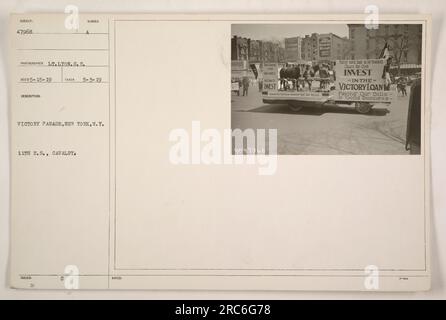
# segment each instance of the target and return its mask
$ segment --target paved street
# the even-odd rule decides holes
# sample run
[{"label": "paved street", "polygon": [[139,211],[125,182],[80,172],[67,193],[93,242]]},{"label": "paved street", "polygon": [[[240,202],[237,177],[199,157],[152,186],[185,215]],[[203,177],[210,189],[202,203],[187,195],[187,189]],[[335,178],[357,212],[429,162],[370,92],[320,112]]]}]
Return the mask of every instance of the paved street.
[{"label": "paved street", "polygon": [[232,128],[278,129],[278,154],[409,154],[405,149],[405,139],[408,104],[409,96],[405,97],[398,96],[392,105],[376,104],[369,114],[359,114],[351,107],[339,107],[305,108],[298,112],[291,111],[287,105],[270,105],[262,103],[262,97],[256,86],[250,86],[248,97],[239,96],[232,94],[231,98],[232,112]]}]

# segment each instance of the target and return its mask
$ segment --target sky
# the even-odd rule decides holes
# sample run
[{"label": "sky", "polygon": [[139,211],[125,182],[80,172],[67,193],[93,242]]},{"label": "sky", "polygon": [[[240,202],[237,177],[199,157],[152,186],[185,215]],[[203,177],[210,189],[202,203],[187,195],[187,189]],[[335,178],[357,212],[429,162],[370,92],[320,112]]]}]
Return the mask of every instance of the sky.
[{"label": "sky", "polygon": [[231,30],[232,36],[236,35],[257,40],[276,40],[283,41],[284,38],[289,37],[311,35],[311,33],[329,33],[331,32],[341,37],[348,36],[348,26],[345,24],[233,24]]}]

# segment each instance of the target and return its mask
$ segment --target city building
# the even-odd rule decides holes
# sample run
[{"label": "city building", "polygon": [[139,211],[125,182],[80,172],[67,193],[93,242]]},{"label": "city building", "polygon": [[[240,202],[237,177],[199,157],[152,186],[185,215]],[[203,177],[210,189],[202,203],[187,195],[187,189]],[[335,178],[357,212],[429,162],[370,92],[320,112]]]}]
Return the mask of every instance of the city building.
[{"label": "city building", "polygon": [[250,40],[249,43],[249,61],[252,63],[259,63],[263,61],[262,56],[262,41],[258,40]]},{"label": "city building", "polygon": [[346,37],[340,37],[334,34],[331,34],[331,59],[334,60],[342,60],[347,59],[349,52],[350,54],[351,47],[350,40]]},{"label": "city building", "polygon": [[[321,34],[314,33],[307,35],[303,38],[298,36],[285,38],[283,42],[273,41],[256,40],[237,36],[233,36],[231,40],[231,60],[246,60],[252,63],[274,62],[283,63],[287,62],[292,63],[302,63],[309,61],[316,63],[321,62],[328,62],[336,60],[351,59],[353,55],[358,55],[358,52],[353,52],[354,48],[358,48],[358,45],[352,43],[350,39],[346,37],[341,37],[332,33]],[[364,60],[368,56],[364,52],[363,56]]]},{"label": "city building", "polygon": [[318,60],[330,60],[332,55],[333,48],[332,47],[332,34],[328,33],[330,34],[319,34],[317,43],[318,43]]},{"label": "city building", "polygon": [[350,59],[372,59],[379,58],[381,52],[387,41],[390,55],[393,57],[393,63],[399,66],[407,64],[412,64],[421,65],[422,41],[422,26],[414,24],[384,24],[378,25],[378,29],[367,29],[364,24],[348,24],[351,46],[351,50],[347,57]]},{"label": "city building", "polygon": [[301,56],[303,60],[308,61],[317,61],[319,56],[318,49],[318,34],[314,33],[310,34],[312,35],[305,35],[305,36],[302,40]]},{"label": "city building", "polygon": [[303,60],[316,62],[325,61],[341,60],[346,58],[350,50],[350,43],[348,37],[340,37],[332,33],[322,34],[313,33],[312,35],[306,35],[302,40],[302,58]]},{"label": "city building", "polygon": [[250,39],[236,36],[233,36],[231,40],[231,60],[248,60],[249,58],[250,43]]},{"label": "city building", "polygon": [[263,41],[262,44],[263,62],[278,62],[278,44],[270,41]]},{"label": "city building", "polygon": [[302,50],[301,52],[302,46],[302,41],[301,37],[292,37],[288,38],[285,38],[285,61],[288,62],[296,63],[300,61],[301,60]]},{"label": "city building", "polygon": [[282,47],[279,42],[266,41],[256,40],[235,36],[231,37],[231,60],[245,61],[249,61],[251,63],[276,62],[280,63],[285,61],[285,48]]}]

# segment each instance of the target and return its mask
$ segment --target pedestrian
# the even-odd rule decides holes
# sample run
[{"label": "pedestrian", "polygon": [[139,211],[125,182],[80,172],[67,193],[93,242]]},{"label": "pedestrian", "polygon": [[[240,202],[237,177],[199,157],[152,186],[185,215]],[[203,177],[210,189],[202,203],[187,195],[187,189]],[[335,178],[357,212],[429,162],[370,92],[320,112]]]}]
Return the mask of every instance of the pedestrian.
[{"label": "pedestrian", "polygon": [[312,70],[310,65],[308,65],[307,64],[306,69],[303,74],[303,79],[304,77],[305,81],[308,85],[310,91],[311,91],[312,83],[312,77],[314,76],[314,72]]},{"label": "pedestrian", "polygon": [[401,91],[402,96],[407,96],[406,85],[407,87],[407,82],[406,77],[400,77],[398,80],[398,91]]},{"label": "pedestrian", "polygon": [[242,85],[243,89],[243,96],[248,96],[249,80],[249,78],[247,77],[243,77]]},{"label": "pedestrian", "polygon": [[328,67],[329,80],[328,82],[329,86],[329,90],[334,90],[335,88],[334,83],[336,79],[335,72],[333,69],[333,65],[331,63]]},{"label": "pedestrian", "polygon": [[263,88],[263,79],[261,78],[259,78],[258,82],[259,92],[262,92]]},{"label": "pedestrian", "polygon": [[384,89],[389,92],[391,83],[390,68],[392,60],[392,56],[387,59],[387,62],[383,69],[383,72],[382,77],[384,80]]}]

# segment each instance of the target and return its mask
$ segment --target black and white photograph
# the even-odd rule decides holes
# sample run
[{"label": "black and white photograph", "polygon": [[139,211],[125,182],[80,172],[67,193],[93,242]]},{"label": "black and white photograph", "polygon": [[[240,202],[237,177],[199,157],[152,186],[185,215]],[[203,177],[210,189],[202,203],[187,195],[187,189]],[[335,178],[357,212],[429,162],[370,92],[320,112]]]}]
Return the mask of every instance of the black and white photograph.
[{"label": "black and white photograph", "polygon": [[297,0],[227,1],[205,0],[193,2],[146,0],[119,4],[96,0],[78,0],[57,5],[44,0],[0,0],[0,40],[4,54],[0,56],[0,124],[1,174],[4,178],[0,193],[0,300],[144,299],[161,301],[145,308],[151,317],[160,308],[163,319],[256,317],[286,319],[289,314],[300,314],[301,308],[293,300],[328,299],[444,299],[446,295],[446,234],[441,229],[446,223],[443,191],[446,187],[445,159],[446,109],[443,105],[445,54],[446,6],[438,0],[410,1]]},{"label": "black and white photograph", "polygon": [[[335,23],[325,24],[232,24],[231,33],[231,125],[233,130],[277,129],[277,155],[400,155],[421,154],[422,116],[423,32],[421,24],[388,24],[380,23],[375,25]],[[233,153],[249,154],[250,150],[233,147]]]}]

